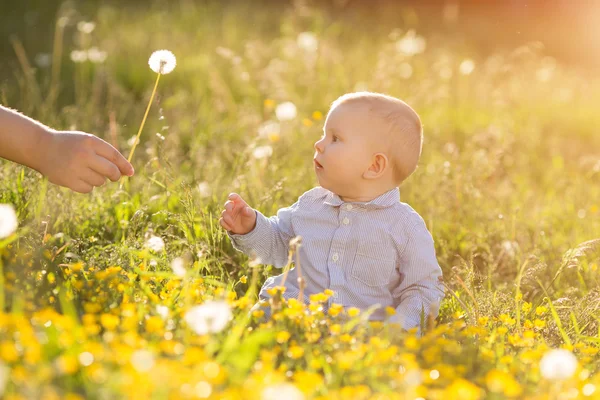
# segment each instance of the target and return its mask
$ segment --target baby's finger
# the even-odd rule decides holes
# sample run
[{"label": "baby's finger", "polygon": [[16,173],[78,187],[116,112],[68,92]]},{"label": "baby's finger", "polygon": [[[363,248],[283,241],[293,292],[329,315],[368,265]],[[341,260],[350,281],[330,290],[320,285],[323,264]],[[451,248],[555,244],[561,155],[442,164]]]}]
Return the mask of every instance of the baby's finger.
[{"label": "baby's finger", "polygon": [[231,231],[231,227],[225,222],[223,218],[220,218],[219,221],[220,225],[225,229],[229,231]]},{"label": "baby's finger", "polygon": [[232,211],[235,207],[235,203],[233,201],[229,200],[224,204],[224,206],[225,210],[230,211]]},{"label": "baby's finger", "polygon": [[228,195],[228,199],[234,201],[239,200],[237,199],[241,199],[241,198],[237,193],[231,193]]},{"label": "baby's finger", "polygon": [[93,186],[81,180],[77,180],[76,182],[70,184],[68,187],[74,191],[83,194],[85,194],[89,193],[93,190]]}]

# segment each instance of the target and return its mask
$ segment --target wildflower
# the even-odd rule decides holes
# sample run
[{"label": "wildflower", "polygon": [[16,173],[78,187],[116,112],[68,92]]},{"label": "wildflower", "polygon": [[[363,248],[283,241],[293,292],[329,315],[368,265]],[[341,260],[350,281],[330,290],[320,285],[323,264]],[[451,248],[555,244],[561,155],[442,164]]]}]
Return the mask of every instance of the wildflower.
[{"label": "wildflower", "polygon": [[291,102],[286,102],[279,104],[276,108],[275,112],[277,117],[279,121],[286,121],[293,120],[297,115],[297,109],[295,105]]},{"label": "wildflower", "polygon": [[540,362],[540,372],[545,379],[552,380],[564,380],[569,378],[574,375],[578,365],[578,361],[571,351],[564,349],[553,349],[544,354]]},{"label": "wildflower", "polygon": [[536,307],[536,314],[539,316],[541,316],[547,312],[547,307],[543,306],[540,306]]},{"label": "wildflower", "polygon": [[157,252],[159,252],[163,250],[165,246],[163,239],[157,236],[152,236],[146,241],[145,246],[151,250]]},{"label": "wildflower", "polygon": [[467,59],[460,63],[459,69],[460,73],[464,75],[470,75],[473,71],[475,69],[475,65],[472,59]]},{"label": "wildflower", "polygon": [[50,54],[46,53],[38,53],[35,57],[34,61],[35,61],[36,65],[41,68],[46,68],[50,66],[52,61],[52,58]]},{"label": "wildflower", "polygon": [[323,118],[323,113],[319,111],[314,111],[312,115],[313,119],[318,120],[322,120]]},{"label": "wildflower", "polygon": [[96,25],[94,22],[92,22],[80,21],[77,25],[77,27],[78,31],[83,33],[86,34],[90,34],[95,29]]},{"label": "wildflower", "polygon": [[184,265],[184,261],[182,257],[178,257],[174,259],[173,259],[171,263],[171,268],[174,274],[179,277],[185,277],[187,271]]},{"label": "wildflower", "polygon": [[70,55],[71,60],[76,63],[82,63],[86,61],[88,57],[88,53],[84,50],[73,50]]},{"label": "wildflower", "polygon": [[209,333],[217,333],[223,330],[232,318],[232,313],[229,305],[224,301],[209,301],[201,305],[191,308],[184,316],[185,321],[197,334],[202,335]]},{"label": "wildflower", "polygon": [[265,145],[267,146],[260,146],[255,148],[252,154],[255,159],[262,159],[267,158],[271,156],[273,152],[273,148],[271,146]]},{"label": "wildflower", "polygon": [[288,356],[293,359],[298,359],[304,355],[304,349],[301,347],[297,345],[295,345],[290,347],[287,353]]},{"label": "wildflower", "polygon": [[415,55],[424,52],[426,45],[426,41],[423,37],[416,34],[414,30],[409,30],[404,37],[396,42],[396,50],[399,52],[409,56]]},{"label": "wildflower", "polygon": [[452,383],[446,390],[446,394],[445,398],[467,400],[471,400],[480,399],[481,391],[479,387],[462,378],[459,378]]},{"label": "wildflower", "polygon": [[15,232],[18,226],[18,222],[16,214],[12,205],[8,204],[0,204],[0,239],[4,238],[9,236]]},{"label": "wildflower", "polygon": [[138,350],[132,354],[131,359],[131,363],[135,369],[139,372],[146,372],[150,370],[154,365],[154,358],[153,354],[149,351],[145,350]]},{"label": "wildflower", "polygon": [[91,47],[87,52],[87,57],[91,63],[103,63],[106,59],[108,54],[104,51],[100,50],[96,47]]},{"label": "wildflower", "polygon": [[292,384],[286,383],[279,383],[267,387],[262,391],[260,399],[263,400],[278,400],[282,399],[291,400],[304,400],[304,395],[297,387]]},{"label": "wildflower", "polygon": [[176,58],[173,53],[167,50],[159,50],[154,52],[153,52],[149,59],[148,63],[150,67],[155,73],[164,75],[169,73],[173,71],[176,66]]},{"label": "wildflower", "polygon": [[141,124],[129,154],[128,160],[130,163],[137,145],[144,125],[157,88],[161,75],[167,74],[173,71],[176,66],[176,59],[173,53],[167,50],[160,50],[153,52],[149,59],[148,64],[153,71],[157,73],[157,78]]},{"label": "wildflower", "polygon": [[350,317],[355,317],[360,314],[360,309],[359,309],[355,307],[351,307],[349,308],[348,308],[347,312]]},{"label": "wildflower", "polygon": [[297,39],[297,43],[300,48],[307,52],[316,52],[318,48],[318,39],[314,33],[308,32],[303,32],[298,35]]},{"label": "wildflower", "polygon": [[81,352],[83,353],[79,354],[78,359],[81,365],[85,367],[89,366],[93,363],[94,359],[94,357],[92,353],[88,352]]}]

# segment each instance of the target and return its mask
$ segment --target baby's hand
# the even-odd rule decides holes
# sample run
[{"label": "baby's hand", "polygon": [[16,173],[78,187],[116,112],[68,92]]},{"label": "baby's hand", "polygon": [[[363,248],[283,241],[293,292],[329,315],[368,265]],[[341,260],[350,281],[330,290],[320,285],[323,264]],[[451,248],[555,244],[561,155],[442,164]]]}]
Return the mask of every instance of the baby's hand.
[{"label": "baby's hand", "polygon": [[253,230],[256,224],[256,213],[237,193],[231,193],[228,197],[229,200],[226,202],[219,221],[222,227],[234,234],[246,234]]},{"label": "baby's hand", "polygon": [[38,161],[39,171],[49,179],[52,183],[67,187],[79,193],[89,193],[96,187],[101,186],[105,183],[107,178],[115,182],[119,180],[122,175],[132,176],[134,172],[132,165],[126,160],[120,152],[107,142],[93,135],[82,132],[70,131],[53,131],[41,153],[43,159]]}]

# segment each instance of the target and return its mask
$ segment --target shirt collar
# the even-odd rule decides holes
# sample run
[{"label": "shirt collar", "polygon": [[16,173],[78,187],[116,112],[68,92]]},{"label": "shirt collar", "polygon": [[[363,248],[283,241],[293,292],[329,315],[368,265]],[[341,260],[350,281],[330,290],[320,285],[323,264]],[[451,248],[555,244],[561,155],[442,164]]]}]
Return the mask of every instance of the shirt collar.
[{"label": "shirt collar", "polygon": [[[368,202],[350,202],[353,204],[360,207],[365,208],[371,208],[376,209],[389,207],[396,203],[398,203],[400,199],[400,191],[397,187],[385,193]],[[346,203],[336,194],[330,191],[329,191],[324,202],[326,204],[333,206],[340,206]]]}]

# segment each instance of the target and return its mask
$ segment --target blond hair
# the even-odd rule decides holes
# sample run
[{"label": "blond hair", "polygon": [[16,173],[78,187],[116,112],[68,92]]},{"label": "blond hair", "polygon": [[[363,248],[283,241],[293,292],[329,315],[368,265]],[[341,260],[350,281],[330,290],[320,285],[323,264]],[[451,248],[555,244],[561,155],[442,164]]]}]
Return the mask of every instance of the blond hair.
[{"label": "blond hair", "polygon": [[331,109],[343,104],[362,104],[368,106],[368,111],[389,127],[383,138],[386,139],[388,149],[387,154],[392,166],[394,182],[399,185],[415,171],[422,151],[423,133],[420,117],[408,104],[401,100],[385,94],[370,92],[355,92],[343,95],[332,103]]}]

